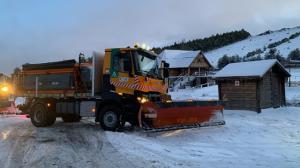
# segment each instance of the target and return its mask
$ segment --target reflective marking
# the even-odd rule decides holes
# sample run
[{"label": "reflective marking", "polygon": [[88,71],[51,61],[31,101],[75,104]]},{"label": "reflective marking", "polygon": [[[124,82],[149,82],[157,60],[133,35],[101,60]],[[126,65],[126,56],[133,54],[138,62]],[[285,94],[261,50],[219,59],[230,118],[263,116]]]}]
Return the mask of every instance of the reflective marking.
[{"label": "reflective marking", "polygon": [[157,118],[157,114],[153,113],[155,114],[151,113],[153,114],[144,114],[145,118]]}]

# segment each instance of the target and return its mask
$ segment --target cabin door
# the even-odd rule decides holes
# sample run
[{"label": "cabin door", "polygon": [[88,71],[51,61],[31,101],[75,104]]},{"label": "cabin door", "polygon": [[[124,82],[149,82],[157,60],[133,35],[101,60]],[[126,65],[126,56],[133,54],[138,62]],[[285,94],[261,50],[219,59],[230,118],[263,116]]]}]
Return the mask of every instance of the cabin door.
[{"label": "cabin door", "polygon": [[278,76],[277,74],[273,73],[272,78],[272,95],[273,103],[273,107],[280,107],[281,104],[280,103],[281,97],[280,96],[281,88]]}]

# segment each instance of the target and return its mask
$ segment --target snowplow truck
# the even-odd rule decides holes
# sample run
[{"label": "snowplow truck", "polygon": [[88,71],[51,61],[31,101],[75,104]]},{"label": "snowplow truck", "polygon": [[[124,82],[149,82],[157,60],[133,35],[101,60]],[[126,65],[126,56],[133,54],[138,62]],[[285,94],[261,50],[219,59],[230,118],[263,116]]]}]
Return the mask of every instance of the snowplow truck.
[{"label": "snowplow truck", "polygon": [[113,131],[123,127],[126,121],[132,125],[139,126],[150,131],[184,128],[212,125],[219,125],[224,124],[222,102],[218,101],[183,101],[179,102],[173,101],[167,93],[168,89],[167,85],[168,71],[169,65],[165,62],[160,62],[162,68],[159,68],[156,54],[150,51],[135,47],[131,48],[120,48],[106,49],[104,54],[94,53],[93,57],[89,61],[85,61],[83,54],[80,54],[79,61],[71,60],[38,64],[26,64],[22,66],[22,70],[18,76],[17,91],[18,96],[26,97],[26,103],[19,107],[21,111],[29,116],[33,125],[37,127],[45,127],[54,124],[57,117],[62,117],[63,122],[79,122],[82,117],[95,117],[95,122],[99,122],[103,129]]}]

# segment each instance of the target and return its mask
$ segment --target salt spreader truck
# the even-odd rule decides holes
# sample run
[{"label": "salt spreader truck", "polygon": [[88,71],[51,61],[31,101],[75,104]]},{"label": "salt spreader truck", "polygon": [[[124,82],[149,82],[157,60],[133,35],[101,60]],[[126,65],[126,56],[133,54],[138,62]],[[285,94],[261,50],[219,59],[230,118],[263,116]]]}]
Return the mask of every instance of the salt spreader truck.
[{"label": "salt spreader truck", "polygon": [[123,127],[125,122],[141,127],[147,130],[163,130],[213,125],[221,125],[225,123],[223,119],[223,104],[219,101],[172,101],[170,96],[167,93],[168,88],[167,83],[169,64],[163,61],[160,63],[162,68],[159,68],[156,54],[152,52],[137,47],[131,48],[121,48],[105,49],[105,55],[94,53],[91,61],[85,61],[83,54],[79,54],[79,61],[71,60],[38,64],[27,64],[23,65],[17,81],[17,95],[26,97],[26,103],[18,108],[30,117],[33,125],[37,127],[44,127],[51,126],[55,121],[57,117],[62,117],[63,122],[79,122],[82,117],[95,117],[95,122],[99,122],[103,129],[113,131]]}]

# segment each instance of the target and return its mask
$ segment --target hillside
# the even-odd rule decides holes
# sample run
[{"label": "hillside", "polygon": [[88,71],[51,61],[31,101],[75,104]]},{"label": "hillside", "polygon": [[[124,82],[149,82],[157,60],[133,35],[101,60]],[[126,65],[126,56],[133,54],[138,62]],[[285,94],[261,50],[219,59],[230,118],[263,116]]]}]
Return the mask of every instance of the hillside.
[{"label": "hillside", "polygon": [[259,55],[264,56],[265,53],[269,51],[270,48],[275,48],[279,51],[282,56],[286,58],[291,51],[297,48],[300,48],[300,27],[293,28],[285,28],[280,30],[274,31],[268,31],[259,35],[250,37],[244,40],[210,51],[205,53],[205,54],[212,65],[217,66],[219,58],[223,57],[225,54],[229,56],[239,55],[240,57],[244,57],[249,53],[260,49],[262,53]]}]

